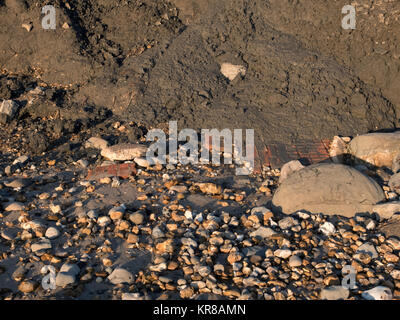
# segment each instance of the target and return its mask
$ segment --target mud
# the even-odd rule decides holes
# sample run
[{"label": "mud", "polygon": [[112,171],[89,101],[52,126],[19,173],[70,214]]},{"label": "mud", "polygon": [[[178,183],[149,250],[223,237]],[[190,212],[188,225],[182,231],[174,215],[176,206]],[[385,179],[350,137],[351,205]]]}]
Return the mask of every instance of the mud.
[{"label": "mud", "polygon": [[[243,0],[159,1],[152,0],[114,1],[53,1],[57,14],[56,30],[44,30],[41,26],[41,9],[48,1],[30,0],[6,0],[0,3],[0,66],[2,73],[0,80],[0,99],[16,99],[21,105],[17,118],[6,126],[2,134],[7,135],[19,126],[21,137],[37,134],[39,138],[20,139],[15,146],[40,152],[56,149],[67,143],[79,143],[92,134],[107,135],[118,141],[137,141],[152,127],[164,128],[170,120],[177,120],[180,128],[252,128],[256,130],[256,143],[276,141],[287,144],[299,141],[329,138],[335,135],[354,135],[382,129],[392,129],[398,126],[400,102],[398,97],[400,54],[397,38],[400,34],[398,22],[400,4],[392,1],[357,2],[357,30],[341,29],[341,8],[347,1],[332,1],[325,3],[316,0],[250,1]],[[231,82],[220,73],[220,65],[225,62],[242,65],[248,70]],[[46,89],[30,103],[29,90],[39,85]],[[111,125],[118,121],[128,129],[116,133]],[[30,32],[20,26],[24,23],[33,23]]]}]

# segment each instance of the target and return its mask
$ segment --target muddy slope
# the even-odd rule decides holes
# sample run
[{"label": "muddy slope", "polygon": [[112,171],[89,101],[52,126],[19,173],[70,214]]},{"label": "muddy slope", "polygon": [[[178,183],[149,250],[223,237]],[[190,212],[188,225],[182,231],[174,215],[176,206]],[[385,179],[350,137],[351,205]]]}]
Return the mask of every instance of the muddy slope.
[{"label": "muddy slope", "polygon": [[[57,10],[57,30],[42,30],[40,9],[48,2],[36,0],[6,0],[0,3],[0,17],[3,25],[0,31],[0,66],[3,72],[0,91],[1,99],[20,98],[21,108],[18,121],[41,132],[43,118],[57,118],[61,121],[77,123],[71,128],[61,126],[63,134],[76,134],[86,129],[95,130],[106,122],[112,120],[134,122],[133,132],[140,134],[138,127],[165,127],[169,120],[178,120],[180,127],[203,128],[255,128],[259,140],[289,143],[297,140],[327,138],[337,134],[354,135],[372,130],[396,127],[398,118],[396,90],[399,62],[396,58],[395,37],[387,39],[383,48],[370,45],[374,38],[384,41],[381,31],[369,34],[367,28],[362,28],[367,20],[359,19],[360,29],[355,32],[342,30],[340,25],[342,1],[332,1],[324,7],[319,1],[247,1],[243,0],[161,1],[149,0],[115,1],[53,2]],[[356,7],[361,16],[370,21],[383,10],[392,9],[376,29],[396,32],[394,3],[382,1],[372,8],[364,9],[362,4]],[[31,88],[38,84],[52,88],[53,93],[32,106],[24,102],[23,96],[28,90],[28,83],[15,87],[9,84],[15,76],[29,79]],[[238,77],[231,82],[220,73],[220,65],[223,61],[245,66],[247,70],[245,77]],[[31,23],[34,28],[29,32],[20,26],[24,23]],[[375,60],[377,53],[381,59]]]}]

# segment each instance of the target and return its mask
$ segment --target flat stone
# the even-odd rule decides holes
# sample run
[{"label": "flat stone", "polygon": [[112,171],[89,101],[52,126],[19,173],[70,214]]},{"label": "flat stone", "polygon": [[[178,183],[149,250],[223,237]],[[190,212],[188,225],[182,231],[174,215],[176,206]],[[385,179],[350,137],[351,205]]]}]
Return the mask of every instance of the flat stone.
[{"label": "flat stone", "polygon": [[275,256],[280,258],[285,259],[289,258],[292,254],[292,251],[288,249],[277,249],[274,253]]},{"label": "flat stone", "polygon": [[330,287],[324,288],[321,290],[320,297],[323,300],[344,300],[348,298],[349,296],[349,289],[346,288],[342,286],[332,286]]},{"label": "flat stone", "polygon": [[378,286],[362,293],[361,295],[364,299],[369,300],[392,300],[393,296],[391,291],[389,288],[382,286]]},{"label": "flat stone", "polygon": [[264,239],[264,238],[268,238],[277,233],[269,227],[265,227],[261,226],[256,230],[250,233],[250,236],[253,237],[260,237]]},{"label": "flat stone", "polygon": [[145,158],[143,157],[138,157],[140,158],[135,158],[134,161],[137,165],[141,167],[145,167],[146,168],[151,166],[150,162]]},{"label": "flat stone", "polygon": [[128,271],[126,269],[120,268],[116,268],[108,277],[108,279],[111,283],[115,285],[125,283],[129,284],[133,282],[134,278],[132,274]]},{"label": "flat stone", "polygon": [[349,153],[355,158],[356,162],[365,162],[371,165],[379,167],[386,167],[391,168],[394,160],[400,153],[400,132],[394,133],[373,133],[357,136],[349,144]]},{"label": "flat stone", "polygon": [[374,246],[370,243],[365,243],[358,247],[358,248],[356,251],[356,253],[364,253],[369,255],[374,259],[378,258],[378,254]]},{"label": "flat stone", "polygon": [[90,148],[99,149],[101,150],[108,147],[108,142],[105,140],[101,138],[96,137],[92,137],[86,141],[85,146],[86,148]]},{"label": "flat stone", "polygon": [[45,237],[49,239],[54,239],[60,236],[60,232],[57,228],[53,227],[49,227],[46,231],[45,233]]},{"label": "flat stone", "polygon": [[4,183],[5,186],[12,188],[22,188],[28,186],[32,184],[32,182],[30,179],[26,179],[22,178],[21,179],[17,179],[7,182]]},{"label": "flat stone", "polygon": [[400,202],[398,201],[392,201],[394,202],[390,202],[374,205],[372,211],[378,214],[380,219],[390,219],[394,214],[399,213],[400,213]]},{"label": "flat stone", "polygon": [[28,161],[29,157],[25,155],[23,155],[14,160],[13,165],[20,164],[24,164]]},{"label": "flat stone", "polygon": [[52,247],[50,240],[43,238],[42,237],[40,241],[36,243],[31,245],[31,248],[32,252],[37,253],[35,254],[42,253],[46,250],[51,249]]},{"label": "flat stone", "polygon": [[290,175],[278,188],[273,198],[273,204],[274,210],[289,214],[299,211],[306,211],[314,213],[335,214],[351,217],[360,212],[371,212],[374,205],[381,201],[385,200],[385,194],[379,185],[370,178],[351,167],[339,164],[327,164],[323,163],[309,166]]},{"label": "flat stone", "polygon": [[213,183],[195,183],[196,187],[197,185],[201,191],[202,192],[206,194],[213,194],[211,195],[220,194],[222,191],[222,187]]},{"label": "flat stone", "polygon": [[300,161],[296,160],[294,160],[284,164],[281,169],[281,175],[280,173],[279,183],[282,183],[285,179],[286,181],[287,177],[291,175],[291,174],[304,168]]},{"label": "flat stone", "polygon": [[106,158],[113,161],[121,161],[132,160],[136,158],[139,158],[145,155],[147,151],[147,147],[143,145],[137,144],[119,144],[109,147],[103,148],[101,151],[101,155]]},{"label": "flat stone", "polygon": [[178,193],[186,193],[188,188],[186,186],[182,185],[173,185],[175,186],[171,186],[169,190],[174,191]]},{"label": "flat stone", "polygon": [[6,211],[21,211],[25,209],[25,207],[22,203],[16,202],[13,202],[5,204],[4,209]]}]

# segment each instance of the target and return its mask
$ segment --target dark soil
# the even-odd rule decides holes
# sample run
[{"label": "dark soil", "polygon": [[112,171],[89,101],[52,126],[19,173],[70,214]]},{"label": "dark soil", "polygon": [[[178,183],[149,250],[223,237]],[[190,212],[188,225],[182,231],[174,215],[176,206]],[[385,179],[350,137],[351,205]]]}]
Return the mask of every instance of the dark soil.
[{"label": "dark soil", "polygon": [[[54,150],[67,143],[74,145],[94,134],[107,135],[116,141],[137,141],[152,127],[164,128],[170,120],[177,120],[180,128],[252,128],[256,130],[256,143],[276,141],[285,143],[331,137],[335,135],[355,135],[377,130],[397,128],[400,108],[399,87],[400,49],[398,44],[400,3],[389,1],[377,1],[357,5],[357,30],[341,29],[341,8],[347,1],[290,0],[176,0],[170,1],[142,0],[52,1],[57,13],[57,30],[44,30],[41,26],[41,8],[50,2],[37,0],[0,0],[0,69],[0,99],[16,99],[21,105],[18,117],[6,126],[1,135],[12,144],[6,147],[40,152]],[[221,74],[219,65],[224,62],[245,65],[247,74],[231,82]],[[31,104],[28,91],[38,85],[45,87],[44,94],[36,96]],[[116,132],[111,125],[118,120],[127,130]],[[32,23],[33,29],[29,32],[20,26],[24,23]],[[16,129],[19,137],[9,137]],[[73,146],[65,147],[61,150],[73,150]],[[62,28],[65,22],[70,28]]]}]

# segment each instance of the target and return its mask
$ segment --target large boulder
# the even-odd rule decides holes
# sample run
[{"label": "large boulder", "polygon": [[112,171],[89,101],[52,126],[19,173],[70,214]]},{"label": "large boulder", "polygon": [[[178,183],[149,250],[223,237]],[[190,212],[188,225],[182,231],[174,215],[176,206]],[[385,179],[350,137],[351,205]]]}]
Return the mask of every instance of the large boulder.
[{"label": "large boulder", "polygon": [[357,162],[364,162],[377,167],[386,167],[391,168],[394,160],[400,155],[400,132],[395,132],[393,133],[372,133],[355,137],[349,144],[348,150]]},{"label": "large boulder", "polygon": [[371,212],[374,205],[379,202],[385,200],[385,194],[378,184],[370,178],[351,167],[339,164],[317,164],[305,168],[290,175],[279,187],[274,195],[272,202],[274,210],[289,214],[302,210],[314,213],[335,214],[351,217],[360,212]]}]

